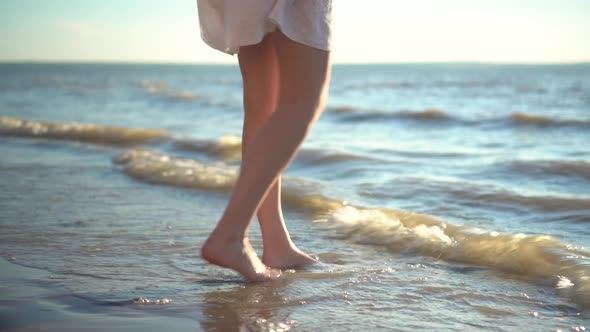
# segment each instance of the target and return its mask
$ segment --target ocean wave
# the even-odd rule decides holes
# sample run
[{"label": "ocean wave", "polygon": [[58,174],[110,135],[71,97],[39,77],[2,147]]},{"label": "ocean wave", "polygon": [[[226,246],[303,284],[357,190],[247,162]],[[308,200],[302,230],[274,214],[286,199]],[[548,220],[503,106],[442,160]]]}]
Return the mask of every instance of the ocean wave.
[{"label": "ocean wave", "polygon": [[[494,232],[486,233],[467,226],[456,226],[430,216],[408,211],[378,208],[367,208],[351,205],[342,200],[331,198],[321,194],[321,185],[299,178],[285,177],[283,184],[283,201],[288,205],[311,215],[317,221],[338,231],[343,237],[362,243],[384,247],[393,251],[424,255],[449,261],[488,267],[525,276],[554,279],[556,287],[572,289],[572,296],[580,303],[587,305],[590,298],[590,278],[587,261],[590,254],[580,249],[572,249],[550,236],[527,236],[520,234],[499,234]],[[193,160],[176,158],[150,150],[137,148],[126,151],[113,159],[123,172],[136,179],[150,183],[192,188],[229,191],[233,186],[237,177],[238,168],[222,162],[214,163],[203,163]],[[166,136],[166,132],[93,125],[51,123],[0,117],[0,134],[87,141],[97,143],[125,144],[150,140]],[[440,189],[447,193],[473,201],[531,207],[546,211],[585,212],[590,211],[590,199],[578,197],[540,196],[527,196],[493,186],[426,179],[405,179],[411,182],[413,187]],[[234,137],[228,145],[238,145]],[[427,185],[414,186],[422,182]]]},{"label": "ocean wave", "polygon": [[92,124],[70,123],[55,123],[42,121],[26,120],[9,117],[0,117],[0,136],[13,136],[78,141],[98,144],[115,145],[125,145],[149,142],[158,139],[168,136],[167,132],[161,130],[147,129],[138,129]]},{"label": "ocean wave", "polygon": [[487,188],[491,190],[476,191],[466,190],[451,190],[455,195],[477,201],[511,205],[517,207],[521,207],[534,208],[540,211],[551,212],[566,212],[579,211],[590,212],[590,199],[586,197],[579,197],[556,195],[525,195],[507,189],[497,188]]},{"label": "ocean wave", "polygon": [[[197,139],[178,139],[174,140],[174,145],[181,150],[192,151],[203,153],[219,158],[225,161],[239,161],[241,158],[241,138],[233,135],[225,135],[215,140]],[[373,161],[377,160],[385,162],[387,161],[371,157],[347,152],[316,148],[307,148],[303,147],[297,154],[294,161],[295,164],[316,165],[324,165],[355,161]]]},{"label": "ocean wave", "polygon": [[444,80],[434,80],[428,83],[427,86],[437,88],[493,88],[499,86],[503,86],[507,83],[499,80],[448,80],[442,79]]},{"label": "ocean wave", "polygon": [[373,110],[358,108],[350,106],[341,106],[328,109],[330,112],[340,115],[344,121],[379,121],[386,120],[403,119],[424,122],[430,122],[449,121],[454,119],[447,113],[439,109],[433,108],[416,111],[408,110],[391,112],[380,110]]},{"label": "ocean wave", "polygon": [[[11,117],[0,117],[0,136],[14,136],[78,141],[98,144],[117,145],[130,145],[149,142],[159,139],[167,139],[178,149],[186,151],[200,152],[225,161],[235,162],[241,160],[241,138],[233,135],[224,135],[215,140],[199,139],[173,138],[167,131],[152,129],[138,129],[92,124],[68,123],[57,123],[42,121],[25,120]],[[297,156],[295,162],[307,165],[322,165],[352,161],[369,161],[378,159],[346,152],[320,149],[303,148]]]},{"label": "ocean wave", "polygon": [[511,171],[515,171],[520,173],[529,175],[532,174],[538,174],[541,176],[552,175],[583,178],[590,181],[590,162],[583,160],[515,160],[507,163],[505,166],[509,167]]},{"label": "ocean wave", "polygon": [[319,221],[353,241],[386,248],[394,252],[404,252],[429,256],[451,262],[487,267],[540,281],[550,280],[556,288],[570,288],[572,300],[580,304],[590,308],[590,261],[575,252],[555,238],[545,235],[529,236],[522,234],[501,234],[497,232],[488,232],[465,226],[455,226],[430,216],[406,211],[400,211],[384,209],[370,209],[351,206],[345,206],[333,211]]},{"label": "ocean wave", "polygon": [[[434,89],[459,88],[464,89],[487,88],[492,88],[505,85],[505,83],[497,80],[435,80],[419,82],[420,81],[372,81],[360,84],[356,83],[350,84],[335,84],[334,89],[345,91],[356,90],[390,89]],[[542,88],[531,86],[518,86],[519,91],[524,91],[545,92]]]},{"label": "ocean wave", "polygon": [[374,82],[369,82],[361,84],[351,84],[341,85],[335,84],[333,88],[342,91],[359,90],[384,89],[411,89],[420,87],[420,85],[416,83],[407,81],[376,81]]},{"label": "ocean wave", "polygon": [[170,89],[165,82],[161,81],[145,80],[141,82],[144,89],[148,94],[153,95],[158,95],[166,97],[172,100],[179,101],[191,101],[200,99],[201,97],[189,91],[179,91]]},{"label": "ocean wave", "polygon": [[[476,203],[480,205],[511,207],[517,209],[535,209],[546,212],[575,213],[590,214],[590,197],[578,196],[568,196],[555,194],[539,195],[527,195],[491,184],[431,178],[413,177],[405,177],[396,179],[387,183],[365,190],[364,195],[371,196],[388,197],[392,187],[407,186],[403,189],[407,195],[431,195],[442,194],[450,196],[457,200],[462,200],[471,204]],[[589,217],[584,219],[590,221]]]},{"label": "ocean wave", "polygon": [[167,155],[156,152],[146,149],[131,149],[117,156],[113,161],[122,166],[123,171],[130,176],[143,181],[156,184],[214,190],[229,190],[233,185],[237,176],[237,170],[227,165],[221,164],[215,164],[207,165],[193,160],[174,158]]},{"label": "ocean wave", "polygon": [[204,153],[220,158],[226,161],[239,161],[241,158],[241,138],[233,135],[224,135],[216,140],[194,139],[178,139],[174,141],[176,147],[182,150],[192,151]]},{"label": "ocean wave", "polygon": [[515,91],[519,93],[526,93],[541,94],[545,94],[548,92],[547,89],[539,86],[533,85],[528,85],[522,84],[524,85],[519,85],[515,87]]},{"label": "ocean wave", "polygon": [[403,111],[397,112],[398,116],[402,118],[407,118],[415,120],[435,121],[439,120],[450,120],[452,117],[444,111],[438,109],[430,108],[432,109],[427,109],[420,111]]},{"label": "ocean wave", "polygon": [[547,127],[551,126],[555,127],[570,126],[577,126],[586,127],[590,126],[590,120],[585,120],[563,119],[547,116],[527,113],[519,112],[514,112],[509,115],[509,120],[513,123],[517,125],[539,126],[543,127]]},{"label": "ocean wave", "polygon": [[460,158],[481,156],[482,152],[478,150],[474,149],[466,148],[457,148],[445,150],[439,149],[432,149],[418,150],[404,149],[393,147],[388,149],[382,148],[374,149],[370,150],[375,153],[384,154],[394,154],[399,156],[415,158],[455,158],[460,157]]},{"label": "ocean wave", "polygon": [[[321,186],[317,183],[294,177],[285,177],[283,184],[283,203],[312,215],[314,221],[341,235],[343,239],[385,248],[393,252],[398,252],[423,255],[448,261],[487,267],[527,277],[552,280],[556,288],[571,287],[574,300],[590,307],[590,274],[588,258],[590,254],[578,248],[571,248],[552,237],[544,235],[530,236],[522,234],[502,234],[495,232],[487,232],[473,227],[453,225],[432,216],[401,210],[355,206],[341,200],[330,198],[321,194]],[[124,172],[137,179],[151,183],[212,190],[230,190],[236,180],[237,168],[221,163],[208,165],[191,160],[181,159],[144,149],[132,149],[116,157],[115,162],[123,166]]]},{"label": "ocean wave", "polygon": [[330,107],[327,111],[339,117],[341,121],[349,122],[368,121],[366,122],[382,121],[405,120],[413,121],[421,123],[433,123],[449,125],[459,124],[460,125],[483,125],[491,123],[498,123],[519,126],[535,126],[544,128],[551,127],[590,127],[590,120],[570,119],[566,119],[528,113],[519,112],[515,112],[499,117],[495,117],[483,119],[468,119],[453,115],[439,109],[433,108],[416,111],[412,110],[390,111],[375,109],[367,109],[359,107],[343,105],[345,106]]},{"label": "ocean wave", "polygon": [[[206,164],[194,160],[177,158],[144,148],[135,148],[126,151],[113,159],[115,163],[121,165],[123,172],[132,177],[150,183],[181,187],[211,190],[230,190],[234,185],[238,175],[238,168],[221,162]],[[320,213],[327,208],[340,207],[345,203],[329,199],[316,193],[318,189],[317,184],[297,178],[285,176],[282,183],[283,190],[282,195],[285,203],[308,212]]]},{"label": "ocean wave", "polygon": [[366,161],[364,162],[376,161],[387,162],[387,161],[367,156],[347,152],[316,148],[304,148],[300,150],[295,159],[295,163],[310,165],[327,165],[335,163],[341,163],[357,161]]}]

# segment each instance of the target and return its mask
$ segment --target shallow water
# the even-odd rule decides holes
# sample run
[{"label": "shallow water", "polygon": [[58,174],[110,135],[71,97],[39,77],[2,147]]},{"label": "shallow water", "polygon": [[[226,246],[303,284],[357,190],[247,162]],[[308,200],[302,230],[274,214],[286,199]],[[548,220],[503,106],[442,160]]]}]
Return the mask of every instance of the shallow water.
[{"label": "shallow water", "polygon": [[[371,330],[454,329],[514,330],[519,329],[568,330],[590,325],[590,228],[590,89],[588,65],[538,66],[494,65],[335,65],[328,107],[285,176],[283,196],[288,226],[297,245],[318,256],[324,264],[297,271],[286,271],[283,280],[264,284],[245,284],[236,274],[206,264],[198,258],[198,249],[220,215],[236,176],[240,160],[241,86],[238,69],[232,66],[0,64],[0,231],[0,255],[12,262],[49,271],[35,282],[62,294],[46,300],[66,307],[65,311],[117,316],[118,311],[145,317],[194,321],[196,328],[209,331],[244,328],[255,330]],[[259,251],[262,245],[259,231],[254,225],[252,242]],[[17,320],[6,326],[26,327],[26,322]]]}]

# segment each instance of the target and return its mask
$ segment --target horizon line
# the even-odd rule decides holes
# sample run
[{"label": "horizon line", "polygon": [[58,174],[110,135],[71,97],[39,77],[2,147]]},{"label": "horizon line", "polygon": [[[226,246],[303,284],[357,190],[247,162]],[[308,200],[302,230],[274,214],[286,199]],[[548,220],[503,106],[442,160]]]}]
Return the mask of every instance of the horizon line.
[{"label": "horizon line", "polygon": [[[421,65],[451,65],[542,65],[581,65],[590,64],[590,60],[570,61],[523,62],[515,61],[481,61],[459,60],[453,60],[449,61],[395,61],[387,62],[383,61],[367,62],[332,62],[333,65]],[[90,64],[145,65],[209,65],[232,66],[237,65],[237,62],[193,61],[153,61],[121,60],[0,60],[0,64]]]}]

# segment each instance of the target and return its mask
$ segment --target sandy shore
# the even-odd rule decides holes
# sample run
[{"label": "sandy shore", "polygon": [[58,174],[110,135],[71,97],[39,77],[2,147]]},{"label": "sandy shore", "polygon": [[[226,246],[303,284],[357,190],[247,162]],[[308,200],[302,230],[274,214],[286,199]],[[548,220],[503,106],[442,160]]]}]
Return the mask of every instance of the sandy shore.
[{"label": "sandy shore", "polygon": [[132,307],[100,305],[92,303],[69,292],[65,288],[52,285],[50,273],[43,270],[21,266],[0,257],[0,331],[97,331],[101,330],[116,331],[151,331],[169,329],[176,331],[189,331],[200,330],[198,321],[186,318],[155,315],[137,310]]}]

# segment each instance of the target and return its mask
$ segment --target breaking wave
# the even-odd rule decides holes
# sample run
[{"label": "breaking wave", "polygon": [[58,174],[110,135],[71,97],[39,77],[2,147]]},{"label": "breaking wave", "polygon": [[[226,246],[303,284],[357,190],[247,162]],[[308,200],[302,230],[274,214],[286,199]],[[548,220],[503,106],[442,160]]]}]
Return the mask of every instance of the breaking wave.
[{"label": "breaking wave", "polygon": [[179,139],[174,142],[175,146],[180,149],[185,150],[205,153],[227,161],[237,161],[241,159],[241,137],[230,135],[225,135],[215,140],[185,139]]},{"label": "breaking wave", "polygon": [[[57,123],[42,121],[26,120],[9,117],[0,117],[0,136],[13,136],[77,141],[97,144],[118,145],[130,145],[148,143],[158,139],[165,139],[181,150],[204,153],[218,159],[226,161],[239,161],[241,157],[241,138],[233,135],[224,135],[215,140],[176,138],[172,137],[170,133],[162,130],[148,129],[138,129],[92,124],[68,123]],[[295,162],[310,165],[322,165],[340,162],[377,160],[376,158],[345,152],[330,150],[305,148],[300,151]]]},{"label": "breaking wave", "polygon": [[445,122],[445,124],[484,125],[490,123],[501,123],[516,126],[559,127],[590,127],[590,120],[570,119],[566,119],[527,113],[519,112],[514,112],[504,116],[495,118],[479,119],[468,119],[455,116],[436,108],[425,109],[418,111],[410,110],[390,111],[375,109],[368,109],[351,106],[340,106],[329,108],[330,112],[339,117],[341,121],[349,122],[368,121],[410,120],[420,123],[440,123]]},{"label": "breaking wave", "polygon": [[580,126],[585,127],[590,126],[590,120],[583,120],[563,119],[540,115],[519,112],[515,112],[510,114],[510,120],[515,124],[520,125],[539,126],[546,127],[553,126],[557,127],[566,126]]},{"label": "breaking wave", "polygon": [[[555,287],[567,286],[573,289],[572,296],[579,304],[590,305],[590,254],[581,249],[568,247],[553,237],[544,235],[530,236],[522,234],[501,234],[497,232],[488,232],[468,226],[453,225],[431,216],[408,211],[380,208],[368,208],[351,205],[342,200],[322,196],[320,184],[293,177],[285,177],[283,188],[284,203],[311,215],[316,222],[336,231],[344,238],[360,243],[383,247],[394,252],[403,252],[428,256],[448,261],[487,267],[538,280],[547,279],[553,280]],[[137,179],[151,183],[212,190],[230,190],[236,179],[237,168],[221,163],[207,165],[196,161],[176,158],[145,149],[132,149],[118,156],[114,161],[122,166],[125,173]]]},{"label": "breaking wave", "polygon": [[136,129],[121,127],[92,124],[70,123],[56,123],[41,121],[25,120],[9,117],[0,117],[0,136],[13,136],[78,141],[98,144],[115,145],[124,145],[142,143],[148,142],[168,136],[167,132],[161,130],[147,129]]},{"label": "breaking wave", "polygon": [[193,188],[216,190],[228,190],[233,186],[238,172],[233,168],[226,165],[206,165],[193,160],[174,158],[167,155],[144,149],[131,149],[114,158],[114,162],[121,165],[125,173],[134,178],[151,183]]},{"label": "breaking wave", "polygon": [[405,252],[424,255],[447,261],[486,267],[539,281],[551,281],[556,288],[571,288],[570,295],[574,301],[587,307],[590,305],[590,254],[579,249],[565,245],[555,238],[545,235],[529,236],[522,234],[501,234],[497,232],[487,232],[469,227],[452,225],[432,217],[411,212],[381,209],[369,209],[350,206],[346,206],[333,211],[320,221],[355,242],[384,247],[394,252]]},{"label": "breaking wave", "polygon": [[[343,200],[328,197],[322,194],[322,188],[319,183],[292,177],[285,177],[283,183],[283,202],[288,205],[310,215],[318,223],[336,231],[344,238],[365,244],[379,246],[395,252],[404,252],[423,255],[454,262],[482,266],[536,279],[553,280],[556,287],[570,289],[574,301],[590,307],[590,253],[580,249],[568,247],[555,238],[545,235],[529,236],[522,234],[502,234],[495,232],[487,232],[467,226],[454,225],[430,216],[409,211],[380,208],[368,208],[349,204]],[[238,168],[225,162],[203,163],[195,160],[176,158],[165,154],[142,148],[133,148],[122,153],[113,160],[125,174],[144,182],[180,187],[229,191],[236,181]],[[155,139],[170,137],[165,131],[70,123],[55,123],[0,117],[0,135],[49,138],[119,145],[148,142]],[[436,182],[429,179],[428,186],[435,186],[433,190],[444,190],[458,198],[536,208],[545,211],[590,211],[590,200],[582,197],[529,196],[493,187],[470,187],[463,184]],[[221,155],[240,152],[239,137],[227,136],[216,142],[180,143],[191,148]],[[356,160],[358,156],[321,151],[309,150],[302,160],[308,163],[350,160]],[[588,166],[586,162],[568,164],[569,168],[560,163],[545,162],[548,172],[583,172]],[[414,185],[419,179],[409,179],[414,187],[425,187]],[[516,162],[515,167],[528,167]]]}]

